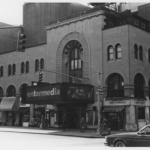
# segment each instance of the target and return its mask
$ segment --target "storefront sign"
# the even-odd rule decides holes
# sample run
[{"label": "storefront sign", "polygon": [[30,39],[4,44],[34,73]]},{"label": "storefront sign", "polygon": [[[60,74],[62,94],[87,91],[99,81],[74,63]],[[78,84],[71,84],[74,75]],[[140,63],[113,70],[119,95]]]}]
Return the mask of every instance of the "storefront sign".
[{"label": "storefront sign", "polygon": [[130,105],[130,100],[105,100],[104,105],[106,106],[119,105]]},{"label": "storefront sign", "polygon": [[135,100],[135,104],[140,105],[145,105],[146,103],[146,101],[144,100]]}]

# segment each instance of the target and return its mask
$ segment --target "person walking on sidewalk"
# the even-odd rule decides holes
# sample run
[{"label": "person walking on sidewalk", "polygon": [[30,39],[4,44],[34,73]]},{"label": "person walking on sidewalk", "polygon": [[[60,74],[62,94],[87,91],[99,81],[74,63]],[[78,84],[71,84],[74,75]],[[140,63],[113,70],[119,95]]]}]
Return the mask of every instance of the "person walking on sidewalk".
[{"label": "person walking on sidewalk", "polygon": [[66,124],[66,114],[64,114],[62,118],[63,129],[65,132]]},{"label": "person walking on sidewalk", "polygon": [[43,115],[41,119],[42,129],[45,129],[45,119]]},{"label": "person walking on sidewalk", "polygon": [[81,128],[80,132],[85,132],[86,123],[84,117],[82,117],[81,120],[80,124]]}]

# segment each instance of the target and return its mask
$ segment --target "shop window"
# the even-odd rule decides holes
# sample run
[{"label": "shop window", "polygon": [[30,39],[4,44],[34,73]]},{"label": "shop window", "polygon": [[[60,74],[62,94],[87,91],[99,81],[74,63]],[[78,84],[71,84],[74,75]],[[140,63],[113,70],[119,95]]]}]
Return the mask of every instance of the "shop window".
[{"label": "shop window", "polygon": [[134,55],[136,60],[138,60],[138,47],[136,43],[134,46]]},{"label": "shop window", "polygon": [[26,64],[26,73],[29,73],[29,61],[27,61]]},{"label": "shop window", "polygon": [[138,110],[138,119],[145,119],[145,107],[139,107]]},{"label": "shop window", "polygon": [[40,61],[40,69],[44,69],[44,60],[43,57]]},{"label": "shop window", "polygon": [[116,54],[116,59],[121,59],[122,55],[122,51],[121,53],[122,49],[121,51],[121,45],[119,43],[116,47],[116,52],[115,50]]},{"label": "shop window", "polygon": [[94,125],[98,125],[98,110],[94,111],[95,116]]},{"label": "shop window", "polygon": [[108,49],[108,60],[113,60],[114,56],[114,51],[112,46],[109,46]]},{"label": "shop window", "polygon": [[93,110],[89,110],[91,111],[88,111],[88,117],[87,124],[89,125],[93,125]]},{"label": "shop window", "polygon": [[121,76],[121,75],[114,73],[116,74],[112,74],[109,78],[108,83],[108,90],[107,94],[108,92],[107,96],[110,97],[123,97],[124,95],[124,82],[122,77]]},{"label": "shop window", "polygon": [[139,48],[139,60],[143,61],[143,47],[141,45]]},{"label": "shop window", "polygon": [[144,89],[143,91],[144,80],[143,76],[141,74],[137,74],[135,77],[134,82],[135,87],[134,90],[134,97],[143,98],[144,98]]}]

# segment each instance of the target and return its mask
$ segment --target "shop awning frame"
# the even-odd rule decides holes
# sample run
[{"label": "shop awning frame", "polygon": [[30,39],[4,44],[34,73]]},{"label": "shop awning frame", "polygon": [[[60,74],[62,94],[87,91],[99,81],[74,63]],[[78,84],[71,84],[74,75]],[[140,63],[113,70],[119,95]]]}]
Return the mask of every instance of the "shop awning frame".
[{"label": "shop awning frame", "polygon": [[105,106],[103,112],[121,112],[125,107],[126,106]]}]

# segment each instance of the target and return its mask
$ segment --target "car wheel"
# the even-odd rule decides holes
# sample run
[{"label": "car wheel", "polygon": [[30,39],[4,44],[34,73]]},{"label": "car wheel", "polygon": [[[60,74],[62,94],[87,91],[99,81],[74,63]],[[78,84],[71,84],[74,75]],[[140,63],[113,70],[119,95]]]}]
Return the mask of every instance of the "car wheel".
[{"label": "car wheel", "polygon": [[125,143],[121,141],[117,141],[115,144],[115,147],[126,147]]}]

